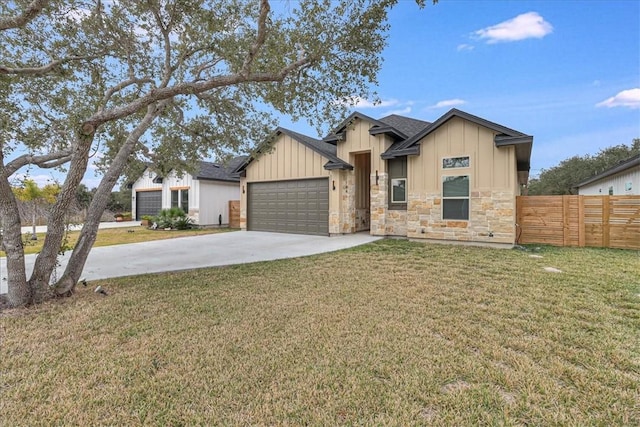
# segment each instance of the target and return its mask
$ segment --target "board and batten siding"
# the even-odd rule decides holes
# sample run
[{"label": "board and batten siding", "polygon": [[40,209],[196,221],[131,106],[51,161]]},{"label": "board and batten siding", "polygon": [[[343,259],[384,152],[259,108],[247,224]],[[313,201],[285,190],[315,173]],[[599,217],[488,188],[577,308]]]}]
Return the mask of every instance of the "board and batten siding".
[{"label": "board and batten siding", "polygon": [[188,188],[189,194],[189,210],[196,209],[198,208],[198,190],[197,185],[198,181],[194,179],[192,175],[184,171],[181,177],[175,171],[171,171],[168,176],[164,180],[162,201],[163,199],[163,209],[167,209],[171,208],[171,190],[177,188],[184,190]]},{"label": "board and batten siding", "polygon": [[[579,195],[609,195],[609,188],[613,186],[613,195],[619,196],[626,195],[640,195],[640,165],[604,178],[581,187],[577,190]],[[627,189],[630,183],[631,189]]]},{"label": "board and batten siding", "polygon": [[136,208],[135,196],[137,191],[145,191],[162,190],[163,184],[159,183],[154,183],[153,179],[158,175],[147,168],[140,177],[136,180],[132,186],[132,194],[131,206],[133,219],[137,217]]},{"label": "board and batten siding", "polygon": [[325,170],[323,166],[329,160],[310,148],[300,143],[286,134],[280,134],[270,151],[263,153],[257,158],[253,160],[246,170],[246,182],[265,181],[271,181],[320,177],[329,177],[329,171]]},{"label": "board and batten siding", "polygon": [[373,124],[363,119],[356,118],[353,123],[347,126],[345,141],[337,141],[337,156],[343,160],[353,164],[354,160],[351,154],[356,153],[371,152],[371,173],[374,174],[376,170],[380,173],[386,172],[386,162],[381,159],[381,154],[385,152],[392,144],[391,138],[383,134],[377,135],[370,135],[369,130]]},{"label": "board and batten siding", "polygon": [[[408,156],[408,184],[409,192],[421,192],[438,193],[442,191],[442,175],[470,175],[470,190],[493,190],[502,189],[517,192],[517,181],[515,149],[511,147],[496,148],[494,142],[495,133],[491,130],[460,118],[454,117],[423,139],[420,146],[420,156]],[[469,156],[470,166],[466,168],[443,169],[442,164],[443,158]]]},{"label": "board and batten siding", "polygon": [[199,203],[199,225],[218,225],[219,221],[219,215],[222,215],[222,224],[226,225],[229,224],[229,200],[240,200],[240,183],[235,183],[218,181],[198,180],[194,182],[199,189],[196,199]]}]

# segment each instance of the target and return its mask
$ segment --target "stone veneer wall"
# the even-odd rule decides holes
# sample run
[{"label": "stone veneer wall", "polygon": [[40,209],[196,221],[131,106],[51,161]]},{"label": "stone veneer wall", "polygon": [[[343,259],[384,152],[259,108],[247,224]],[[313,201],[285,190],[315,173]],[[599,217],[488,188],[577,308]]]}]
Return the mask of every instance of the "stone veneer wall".
[{"label": "stone veneer wall", "polygon": [[462,221],[442,220],[442,201],[440,193],[410,193],[407,211],[407,236],[411,238],[420,238],[446,240],[505,243],[513,244],[515,240],[515,195],[508,191],[472,191],[470,199],[470,221]]},{"label": "stone veneer wall", "polygon": [[356,229],[355,223],[356,219],[355,210],[355,176],[353,171],[346,171],[344,179],[342,180],[341,193],[341,199],[339,217],[340,215],[340,233],[354,233]]},{"label": "stone veneer wall", "polygon": [[371,174],[371,215],[370,234],[382,236],[407,236],[407,210],[397,210],[388,208],[388,185],[389,179],[387,173],[379,173],[378,178],[378,184],[375,183],[375,174]]}]

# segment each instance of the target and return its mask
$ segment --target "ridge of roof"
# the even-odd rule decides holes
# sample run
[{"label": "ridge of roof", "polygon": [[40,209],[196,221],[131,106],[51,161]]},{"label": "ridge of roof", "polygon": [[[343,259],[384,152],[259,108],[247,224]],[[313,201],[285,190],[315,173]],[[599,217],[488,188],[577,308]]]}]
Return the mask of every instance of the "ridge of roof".
[{"label": "ridge of roof", "polygon": [[377,120],[392,127],[398,130],[404,134],[409,138],[416,134],[431,124],[431,122],[421,120],[399,115],[395,114],[391,114]]}]

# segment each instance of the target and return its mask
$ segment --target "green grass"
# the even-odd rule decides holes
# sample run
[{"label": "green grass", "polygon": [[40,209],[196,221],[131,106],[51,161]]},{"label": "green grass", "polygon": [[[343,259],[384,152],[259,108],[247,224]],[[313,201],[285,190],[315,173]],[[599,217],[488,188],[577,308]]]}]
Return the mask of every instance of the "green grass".
[{"label": "green grass", "polygon": [[[299,259],[100,281],[111,295],[104,297],[82,287],[75,296],[32,308],[8,311],[0,315],[2,344],[0,348],[0,424],[9,425],[437,425],[640,425],[640,257],[638,252],[596,249],[542,248],[541,259],[530,258],[527,251],[436,245],[387,240],[350,250]],[[546,265],[561,269],[562,273],[544,272]]]},{"label": "green grass", "polygon": [[[148,241],[169,239],[182,237],[233,231],[232,229],[226,228],[197,228],[186,230],[153,230],[135,225],[136,226],[126,227],[102,229],[98,230],[96,242],[92,247],[107,246],[134,243]],[[25,254],[32,254],[39,253],[42,249],[46,235],[46,233],[37,233],[38,240],[30,240],[32,233],[23,233],[24,250]],[[68,243],[73,248],[79,236],[80,231],[72,231],[68,233]],[[0,250],[0,256],[5,256],[4,252]]]}]

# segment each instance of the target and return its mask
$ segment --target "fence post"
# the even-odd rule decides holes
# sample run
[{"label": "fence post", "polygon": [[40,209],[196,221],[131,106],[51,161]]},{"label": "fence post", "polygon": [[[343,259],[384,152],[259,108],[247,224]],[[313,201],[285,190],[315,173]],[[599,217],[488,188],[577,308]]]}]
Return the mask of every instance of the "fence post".
[{"label": "fence post", "polygon": [[585,231],[584,205],[584,196],[579,194],[578,199],[578,241],[579,247],[584,247],[586,238]]},{"label": "fence post", "polygon": [[606,195],[608,196],[603,196],[602,205],[602,229],[603,237],[602,247],[608,248],[610,243],[610,228],[609,224],[610,220],[610,196]]},{"label": "fence post", "polygon": [[569,226],[570,220],[569,216],[570,208],[570,196],[566,195],[562,195],[562,209],[563,231],[563,246],[570,246],[570,224]]}]

